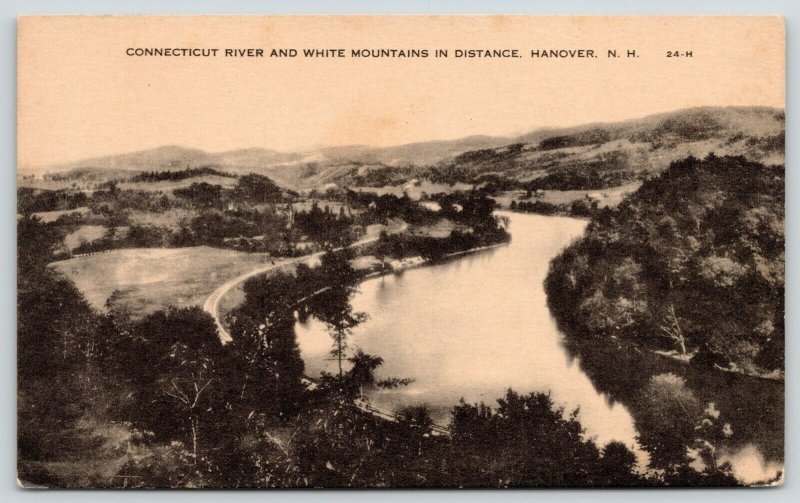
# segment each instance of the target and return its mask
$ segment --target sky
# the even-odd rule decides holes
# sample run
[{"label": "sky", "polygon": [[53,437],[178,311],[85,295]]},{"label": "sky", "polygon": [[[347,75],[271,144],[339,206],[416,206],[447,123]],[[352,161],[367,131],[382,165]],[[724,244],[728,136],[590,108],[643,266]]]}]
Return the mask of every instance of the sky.
[{"label": "sky", "polygon": [[[544,127],[615,121],[694,106],[757,105],[783,107],[785,98],[783,19],[776,17],[511,17],[507,16],[411,17],[321,17],[85,17],[22,17],[18,26],[18,165],[28,168],[170,145],[198,148],[211,152],[256,147],[287,151],[323,146],[358,144],[384,146],[481,134],[505,136]],[[428,49],[429,58],[267,58],[272,49],[344,49],[349,56],[351,49]],[[218,48],[218,57],[127,57],[128,48],[166,48]],[[531,58],[531,49],[593,49],[598,58]],[[517,49],[520,58],[454,58],[456,49]],[[224,48],[265,49],[265,57],[223,57]],[[433,58],[434,49],[448,49],[450,58]],[[617,50],[620,58],[607,58],[607,50]],[[667,51],[678,51],[682,57],[666,58]],[[625,57],[630,48],[638,57]]]}]

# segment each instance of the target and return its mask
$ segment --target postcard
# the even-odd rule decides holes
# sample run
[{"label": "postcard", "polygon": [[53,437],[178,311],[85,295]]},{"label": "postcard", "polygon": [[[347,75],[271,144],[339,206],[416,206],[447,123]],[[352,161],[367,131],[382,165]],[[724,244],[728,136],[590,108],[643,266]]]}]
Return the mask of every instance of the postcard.
[{"label": "postcard", "polygon": [[17,167],[18,297],[18,483],[23,488],[476,488],[776,486],[784,483],[785,37],[782,17],[750,16],[31,16],[18,19],[18,163]]}]

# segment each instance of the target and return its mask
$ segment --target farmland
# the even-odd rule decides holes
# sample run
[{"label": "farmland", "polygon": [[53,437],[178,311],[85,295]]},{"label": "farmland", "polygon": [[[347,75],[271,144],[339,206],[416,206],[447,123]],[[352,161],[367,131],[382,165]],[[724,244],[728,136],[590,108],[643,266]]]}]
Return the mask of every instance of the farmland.
[{"label": "farmland", "polygon": [[[185,307],[201,305],[207,296],[220,284],[263,263],[267,255],[256,253],[247,253],[204,246],[172,249],[151,248],[147,249],[122,249],[85,257],[78,257],[53,263],[51,267],[71,280],[84,295],[91,306],[104,311],[108,307],[126,312],[135,317],[140,317],[171,305]],[[110,306],[106,303],[113,297]]]},{"label": "farmland", "polygon": [[[642,182],[637,181],[626,184],[601,190],[544,190],[538,195],[534,195],[531,200],[539,201],[550,204],[557,205],[568,205],[575,201],[582,200],[595,195],[599,195],[598,206],[603,207],[607,206],[614,207],[618,205],[626,195],[633,193],[639,188]],[[515,191],[506,191],[492,197],[502,208],[508,208],[513,200],[520,201],[526,197],[526,191],[522,190]]]}]

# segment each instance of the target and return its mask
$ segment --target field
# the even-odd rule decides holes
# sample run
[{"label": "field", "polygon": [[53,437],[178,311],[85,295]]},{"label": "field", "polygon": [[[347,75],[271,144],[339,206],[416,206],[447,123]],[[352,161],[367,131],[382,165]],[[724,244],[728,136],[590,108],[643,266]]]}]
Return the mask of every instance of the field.
[{"label": "field", "polygon": [[504,208],[508,208],[512,200],[533,202],[538,201],[556,205],[565,204],[569,204],[577,200],[583,199],[591,195],[595,196],[599,195],[598,206],[602,207],[609,206],[614,207],[618,205],[626,195],[636,191],[641,186],[641,182],[635,181],[621,186],[598,190],[569,190],[565,191],[553,190],[546,190],[541,196],[534,196],[529,199],[524,199],[525,191],[509,191],[493,197],[497,203]]},{"label": "field", "polygon": [[34,180],[18,179],[17,184],[18,188],[28,188],[44,190],[56,190],[71,189],[83,191],[90,193],[98,188],[105,181],[83,180],[53,180],[49,179],[45,180],[38,179]]},{"label": "field", "polygon": [[422,226],[413,226],[410,230],[411,235],[441,239],[449,237],[453,230],[457,230],[458,226],[454,222],[448,219],[442,218],[434,224]]},{"label": "field", "polygon": [[265,262],[264,254],[253,254],[207,247],[189,247],[173,249],[125,249],[84,257],[80,257],[53,263],[52,267],[73,281],[94,308],[105,310],[108,299],[116,292],[111,308],[125,310],[133,316],[138,317],[169,306],[185,307],[202,305],[206,297],[220,284]]},{"label": "field", "polygon": [[[468,191],[473,187],[469,184],[459,183],[452,185],[431,182],[427,180],[423,180],[419,184],[412,187],[405,191],[411,199],[417,200],[421,197],[423,192],[429,195],[440,193],[450,193],[456,191]],[[400,198],[404,193],[404,185],[397,185],[393,186],[373,187],[352,187],[352,190],[358,192],[360,191],[373,193],[379,195],[392,194]]]},{"label": "field", "polygon": [[90,210],[86,207],[82,207],[69,210],[64,210],[41,212],[33,213],[33,215],[39,218],[42,222],[47,223],[53,222],[57,220],[61,216],[73,214],[77,213],[83,215],[88,214]]},{"label": "field", "polygon": [[71,251],[85,243],[90,243],[99,239],[106,235],[108,230],[107,227],[100,225],[83,225],[77,230],[64,237],[64,244],[67,250]]},{"label": "field", "polygon": [[207,183],[213,185],[218,185],[224,188],[233,188],[237,183],[237,178],[224,177],[213,175],[193,177],[181,180],[171,181],[167,180],[161,181],[123,182],[118,185],[119,189],[126,190],[130,189],[151,192],[170,192],[176,189],[185,188],[190,186],[195,183]]},{"label": "field", "polygon": [[132,224],[137,225],[148,225],[167,228],[174,231],[178,230],[182,224],[188,224],[192,219],[198,215],[197,211],[181,208],[173,208],[160,213],[137,211],[131,211],[129,217]]},{"label": "field", "polygon": [[374,256],[370,255],[363,255],[355,258],[350,262],[351,266],[354,270],[359,271],[370,269],[376,267],[381,264],[381,261]]}]

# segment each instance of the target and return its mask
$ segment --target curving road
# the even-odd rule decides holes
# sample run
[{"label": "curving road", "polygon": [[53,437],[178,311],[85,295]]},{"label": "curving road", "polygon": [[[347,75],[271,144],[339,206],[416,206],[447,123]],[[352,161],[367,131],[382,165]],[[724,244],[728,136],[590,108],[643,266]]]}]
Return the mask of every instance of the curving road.
[{"label": "curving road", "polygon": [[[223,344],[229,342],[233,339],[230,334],[224,326],[219,311],[219,305],[222,297],[239,284],[255,276],[277,269],[305,262],[310,262],[321,257],[326,252],[322,251],[273,264],[258,267],[250,271],[232,279],[220,286],[210,294],[203,305],[203,309],[211,315],[215,321],[220,339]],[[340,251],[346,248],[353,248],[371,243],[378,240],[379,236],[372,237],[363,239],[345,247],[339,247],[332,250],[334,251]],[[389,232],[396,233],[402,232],[409,226],[404,222],[397,228]]]}]

